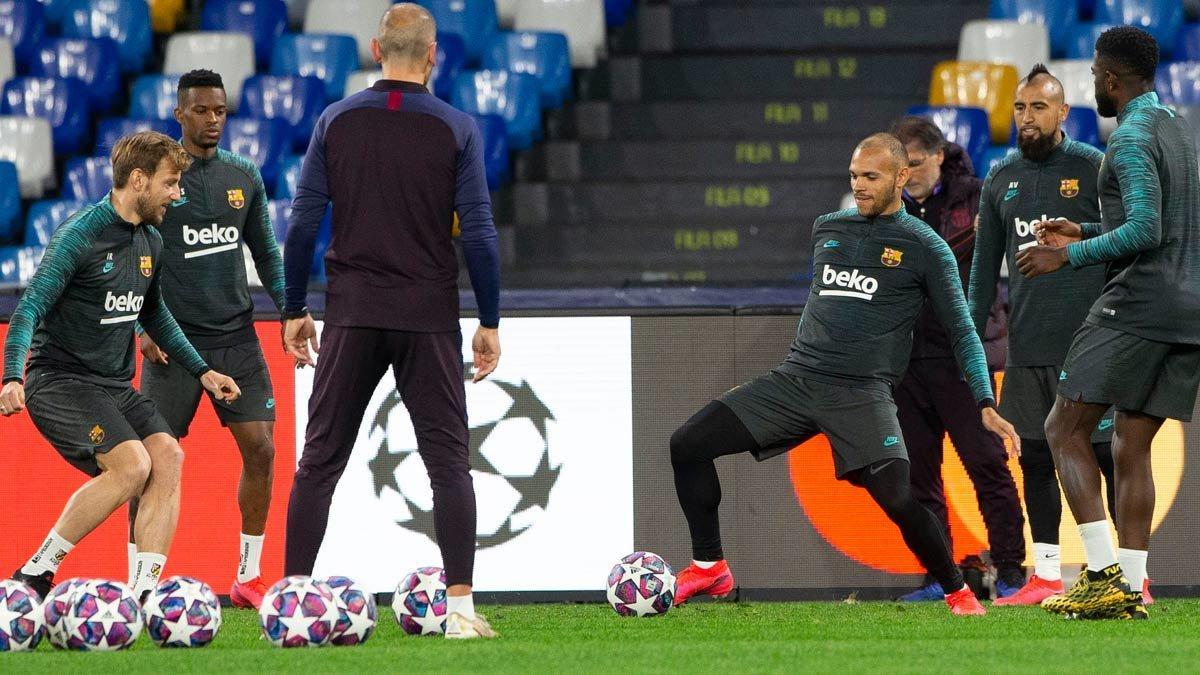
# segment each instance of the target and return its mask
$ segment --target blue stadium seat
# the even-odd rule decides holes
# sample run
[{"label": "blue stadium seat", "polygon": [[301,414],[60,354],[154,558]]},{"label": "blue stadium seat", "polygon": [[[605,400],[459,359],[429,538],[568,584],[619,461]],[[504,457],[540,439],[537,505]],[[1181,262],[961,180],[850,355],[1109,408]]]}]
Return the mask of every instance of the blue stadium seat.
[{"label": "blue stadium seat", "polygon": [[274,196],[278,199],[291,200],[295,195],[303,160],[303,155],[288,155],[282,161]]},{"label": "blue stadium seat", "polygon": [[17,169],[14,163],[7,161],[0,161],[0,242],[18,243],[22,233],[22,225],[20,221],[21,199]]},{"label": "blue stadium seat", "polygon": [[0,248],[0,285],[6,285],[27,286],[44,254],[44,248],[37,246],[5,246]]},{"label": "blue stadium seat", "polygon": [[1099,23],[1110,23],[1136,26],[1145,30],[1155,37],[1162,53],[1169,54],[1173,51],[1178,33],[1183,24],[1183,3],[1179,0],[1097,0],[1095,8],[1095,21]]},{"label": "blue stadium seat", "polygon": [[83,82],[87,87],[91,109],[95,112],[104,112],[112,109],[121,96],[121,77],[119,59],[116,44],[110,39],[78,39],[62,38],[44,41],[30,67],[30,75],[42,77],[73,77]]},{"label": "blue stadium seat", "polygon": [[634,5],[633,0],[605,0],[605,11],[606,25],[610,27],[616,27],[624,25],[633,9]]},{"label": "blue stadium seat", "polygon": [[1070,59],[1092,59],[1095,51],[1095,43],[1100,34],[1114,25],[1107,23],[1081,23],[1073,26],[1068,32],[1067,42],[1064,57]]},{"label": "blue stadium seat", "polygon": [[201,19],[201,29],[208,31],[223,31],[242,32],[250,35],[254,43],[256,59],[260,66],[268,66],[275,42],[284,34],[287,28],[287,4],[282,0],[207,0],[204,4]]},{"label": "blue stadium seat", "polygon": [[7,37],[13,46],[15,59],[22,65],[28,65],[37,54],[38,47],[44,38],[46,30],[44,8],[37,0],[6,0],[0,3],[0,37]]},{"label": "blue stadium seat", "polygon": [[57,31],[60,27],[66,13],[69,0],[38,0],[43,8],[45,20],[47,27],[53,31]]},{"label": "blue stadium seat", "polygon": [[1009,146],[990,146],[984,152],[980,159],[980,163],[976,168],[976,175],[983,177],[1010,152],[1017,152],[1016,148]]},{"label": "blue stadium seat", "polygon": [[990,145],[991,132],[987,112],[980,108],[919,105],[908,108],[907,114],[928,117],[935,123],[949,142],[957,144],[964,148],[971,159],[978,175],[983,165],[984,153]]},{"label": "blue stadium seat", "polygon": [[466,61],[466,48],[461,37],[455,34],[438,32],[437,37],[437,49],[436,62],[430,80],[432,84],[431,90],[438,98],[448,101],[452,94],[454,83],[458,75],[465,69]]},{"label": "blue stadium seat", "polygon": [[291,203],[291,199],[274,199],[268,201],[268,210],[277,243],[282,244],[285,242]]},{"label": "blue stadium seat", "polygon": [[78,157],[68,160],[64,171],[62,195],[64,199],[95,202],[103,198],[112,189],[112,167],[108,157]]},{"label": "blue stadium seat", "polygon": [[127,73],[143,72],[152,48],[152,36],[148,3],[144,0],[68,0],[62,30],[65,37],[84,38],[112,38],[117,44],[122,70]]},{"label": "blue stadium seat", "polygon": [[1071,29],[1079,20],[1078,5],[1076,0],[991,0],[989,18],[1013,20],[1025,23],[1037,23],[1046,26],[1050,39],[1052,55],[1059,56],[1065,53]]},{"label": "blue stadium seat", "polygon": [[177,90],[179,77],[174,75],[144,75],[137,78],[131,87],[129,117],[136,118],[163,120],[173,120],[177,99]]},{"label": "blue stadium seat", "polygon": [[315,34],[283,35],[276,43],[271,57],[270,74],[278,75],[316,76],[325,83],[326,100],[331,103],[343,97],[346,81],[350,73],[356,70],[358,65],[357,47],[354,38],[344,35]]},{"label": "blue stadium seat", "polygon": [[558,108],[570,97],[571,71],[569,48],[566,36],[560,33],[538,32],[501,32],[494,35],[483,58],[484,69],[505,70],[533,75],[538,78],[541,90],[541,101],[543,108]]},{"label": "blue stadium seat", "polygon": [[165,134],[174,139],[179,139],[181,135],[181,129],[179,124],[173,120],[164,120],[144,118],[108,118],[100,121],[97,126],[96,140],[92,156],[108,156],[116,142],[125,135],[143,131],[157,131]]},{"label": "blue stadium seat", "polygon": [[499,30],[494,0],[474,0],[467,2],[463,0],[418,0],[418,4],[424,6],[433,16],[440,32],[455,34],[462,38],[466,48],[467,62],[468,66],[474,66],[480,63],[485,49],[490,42],[492,34]]},{"label": "blue stadium seat", "polygon": [[45,118],[51,125],[55,152],[59,154],[74,154],[82,149],[89,137],[89,122],[88,95],[85,86],[79,81],[72,78],[47,78],[20,77],[12,79],[4,86],[1,113]]},{"label": "blue stadium seat", "polygon": [[222,148],[250,159],[258,167],[267,186],[273,186],[279,174],[281,163],[285,153],[290,146],[291,133],[287,123],[279,119],[229,118],[219,144]]},{"label": "blue stadium seat", "polygon": [[1192,23],[1184,25],[1178,36],[1174,52],[1174,56],[1175,60],[1185,61],[1200,60],[1200,23]]},{"label": "blue stadium seat", "polygon": [[504,118],[510,148],[514,150],[528,149],[542,134],[541,124],[540,87],[535,76],[505,71],[485,70],[461,73],[456,81],[452,99],[453,106],[471,114],[497,114]]},{"label": "blue stadium seat", "polygon": [[46,246],[53,232],[67,217],[86,206],[88,202],[76,200],[39,200],[30,205],[25,224],[24,242],[26,246]]},{"label": "blue stadium seat", "polygon": [[1156,89],[1163,102],[1173,105],[1195,105],[1200,104],[1200,61],[1188,61],[1168,64],[1159,67],[1156,79]]},{"label": "blue stadium seat", "polygon": [[259,119],[280,119],[286,122],[291,132],[291,145],[299,151],[303,151],[309,141],[317,119],[325,107],[325,85],[320,79],[313,77],[258,75],[245,80],[242,91],[242,99],[239,111],[241,115]]},{"label": "blue stadium seat", "polygon": [[488,185],[490,190],[495,190],[510,180],[509,150],[504,119],[498,115],[490,114],[486,115],[472,115],[480,130],[483,140],[483,153]]},{"label": "blue stadium seat", "polygon": [[1099,116],[1093,108],[1071,107],[1063,126],[1067,135],[1074,140],[1098,147],[1102,144],[1099,123]]}]

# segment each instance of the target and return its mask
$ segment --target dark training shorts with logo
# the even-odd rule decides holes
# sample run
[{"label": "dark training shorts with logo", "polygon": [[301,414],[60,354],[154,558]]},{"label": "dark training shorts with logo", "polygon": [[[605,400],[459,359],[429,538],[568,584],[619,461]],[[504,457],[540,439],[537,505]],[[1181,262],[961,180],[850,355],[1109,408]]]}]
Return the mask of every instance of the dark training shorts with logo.
[{"label": "dark training shorts with logo", "polygon": [[[224,403],[207,394],[223,427],[236,422],[275,421],[275,402],[269,373],[259,342],[255,340],[237,345],[197,350],[213,371],[232,377],[241,391],[240,397],[232,403]],[[207,393],[200,382],[174,361],[164,365],[151,363],[144,357],[140,391],[153,401],[178,438],[184,438],[197,411],[202,393]]]},{"label": "dark training shorts with logo", "polygon": [[819,433],[827,435],[833,450],[836,474],[838,478],[882,460],[908,458],[891,389],[885,382],[865,382],[842,385],[771,371],[725,393],[718,399],[732,410],[747,428],[760,447],[751,453],[760,461],[779,455]]},{"label": "dark training shorts with logo", "polygon": [[[1061,369],[1052,365],[1032,367],[1012,367],[1005,369],[998,407],[999,414],[1012,424],[1021,438],[1035,440],[1045,440],[1044,424],[1056,400]],[[1114,423],[1114,411],[1110,409],[1099,422],[1091,437],[1091,443],[1111,443]]]},{"label": "dark training shorts with logo", "polygon": [[1120,411],[1134,411],[1157,417],[1191,421],[1200,382],[1200,346],[1158,342],[1106,327],[1085,324],[1077,331],[1060,376],[1059,394],[1071,400],[1089,403],[1108,403]]},{"label": "dark training shorts with logo", "polygon": [[152,401],[127,385],[106,385],[79,379],[67,373],[31,371],[26,378],[26,407],[37,429],[69,463],[90,476],[99,475],[100,469],[96,457],[127,441],[143,440],[157,433],[174,435]]}]

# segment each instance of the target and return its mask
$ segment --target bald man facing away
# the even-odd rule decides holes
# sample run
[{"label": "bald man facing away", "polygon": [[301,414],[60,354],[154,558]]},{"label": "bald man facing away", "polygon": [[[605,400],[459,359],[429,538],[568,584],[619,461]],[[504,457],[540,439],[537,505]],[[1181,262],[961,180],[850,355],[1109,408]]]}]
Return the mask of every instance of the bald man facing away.
[{"label": "bald man facing away", "polygon": [[713,459],[747,451],[760,461],[781,454],[821,432],[827,435],[833,450],[837,477],[864,488],[901,531],[906,544],[946,590],[946,602],[955,616],[985,614],[952,559],[948,542],[935,516],[915,498],[910,487],[909,464],[892,394],[909,357],[914,320],[928,299],[951,335],[954,352],[989,430],[1016,439],[1014,429],[994,410],[994,400],[983,347],[970,322],[954,256],[948,245],[929,226],[905,212],[900,195],[909,177],[908,156],[898,137],[876,133],[860,143],[852,155],[848,174],[857,207],[817,218],[812,232],[814,280],[793,344],[785,361],[770,372],[724,393],[687,421],[670,439],[670,453],[676,488],[693,541],[693,562],[677,576],[676,604],[696,595],[724,596],[734,588],[734,580],[722,550],[718,518],[721,490]]},{"label": "bald man facing away", "polygon": [[[427,11],[413,3],[394,4],[384,15],[371,50],[383,69],[383,80],[327,108],[319,119],[302,166],[285,251],[285,347],[300,365],[317,365],[304,448],[296,474],[288,510],[285,573],[311,575],[326,529],[333,491],[348,461],[369,399],[387,369],[392,368],[400,396],[413,421],[419,451],[431,479],[436,534],[448,585],[447,638],[495,637],[494,631],[475,613],[471,592],[475,549],[476,507],[470,467],[457,282],[458,267],[452,232],[454,214],[459,216],[463,252],[479,308],[480,326],[472,341],[476,382],[495,370],[499,357],[499,255],[483,161],[481,136],[472,118],[435,98],[425,87],[436,59],[436,25]],[[328,281],[323,346],[319,360],[316,330],[305,301],[317,229],[330,202],[334,203],[331,245],[325,257]]]}]

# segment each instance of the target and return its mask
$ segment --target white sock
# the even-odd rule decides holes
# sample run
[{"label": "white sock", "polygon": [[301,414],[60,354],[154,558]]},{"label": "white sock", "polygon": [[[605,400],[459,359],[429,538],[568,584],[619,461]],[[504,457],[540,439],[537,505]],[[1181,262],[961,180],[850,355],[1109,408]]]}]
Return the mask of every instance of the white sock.
[{"label": "white sock", "polygon": [[1147,575],[1146,570],[1148,551],[1119,548],[1117,554],[1122,570],[1128,580],[1132,591],[1141,591]]},{"label": "white sock", "polygon": [[693,560],[693,564],[697,567],[701,569],[709,569],[717,565],[721,561],[705,561]]},{"label": "white sock", "polygon": [[473,595],[470,593],[464,596],[447,596],[447,610],[448,614],[457,613],[472,622],[475,618],[475,611],[473,601]]},{"label": "white sock", "polygon": [[1089,523],[1079,524],[1078,527],[1084,548],[1087,561],[1087,570],[1097,572],[1118,563],[1107,520],[1102,520]]},{"label": "white sock", "polygon": [[43,543],[32,557],[21,569],[21,573],[36,576],[48,571],[55,574],[68,553],[73,549],[74,545],[63,538],[52,529]]},{"label": "white sock", "polygon": [[138,552],[137,557],[137,568],[135,574],[136,580],[133,588],[135,597],[140,599],[145,591],[151,591],[156,587],[165,566],[166,556],[162,554],[154,553]]},{"label": "white sock", "polygon": [[1039,543],[1035,542],[1033,546],[1035,567],[1035,575],[1046,581],[1061,581],[1060,545],[1056,544]]},{"label": "white sock", "polygon": [[265,535],[249,535],[240,533],[240,557],[237,578],[237,583],[245,583],[260,576],[260,560]]},{"label": "white sock", "polygon": [[136,543],[128,542],[127,544],[128,584],[131,588],[136,584],[137,564],[137,548]]}]

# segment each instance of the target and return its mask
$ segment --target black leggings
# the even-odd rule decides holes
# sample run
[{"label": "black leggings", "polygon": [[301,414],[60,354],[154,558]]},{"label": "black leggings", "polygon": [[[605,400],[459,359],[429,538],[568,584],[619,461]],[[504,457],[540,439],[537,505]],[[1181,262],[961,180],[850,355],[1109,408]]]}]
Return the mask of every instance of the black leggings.
[{"label": "black leggings", "polygon": [[[1019,459],[1024,479],[1024,491],[1026,507],[1032,538],[1035,543],[1059,544],[1059,532],[1062,510],[1061,494],[1051,450],[1047,441],[1039,439],[1028,439],[1022,438],[1022,453]],[[1109,512],[1116,523],[1114,465],[1110,443],[1094,443],[1094,447],[1097,460],[1105,480]]]},{"label": "black leggings", "polygon": [[[710,561],[723,559],[718,510],[721,499],[721,488],[714,461],[717,457],[756,450],[759,446],[749,431],[732,410],[719,401],[713,401],[691,418],[672,435],[670,443],[671,459],[677,494],[688,524],[693,544],[693,556],[695,560]],[[911,491],[908,461],[888,458],[861,470],[853,478],[854,484],[864,487],[889,518],[898,526],[906,543],[922,564],[949,594],[963,587],[962,575],[954,563],[945,534],[933,514],[916,500]]]}]

